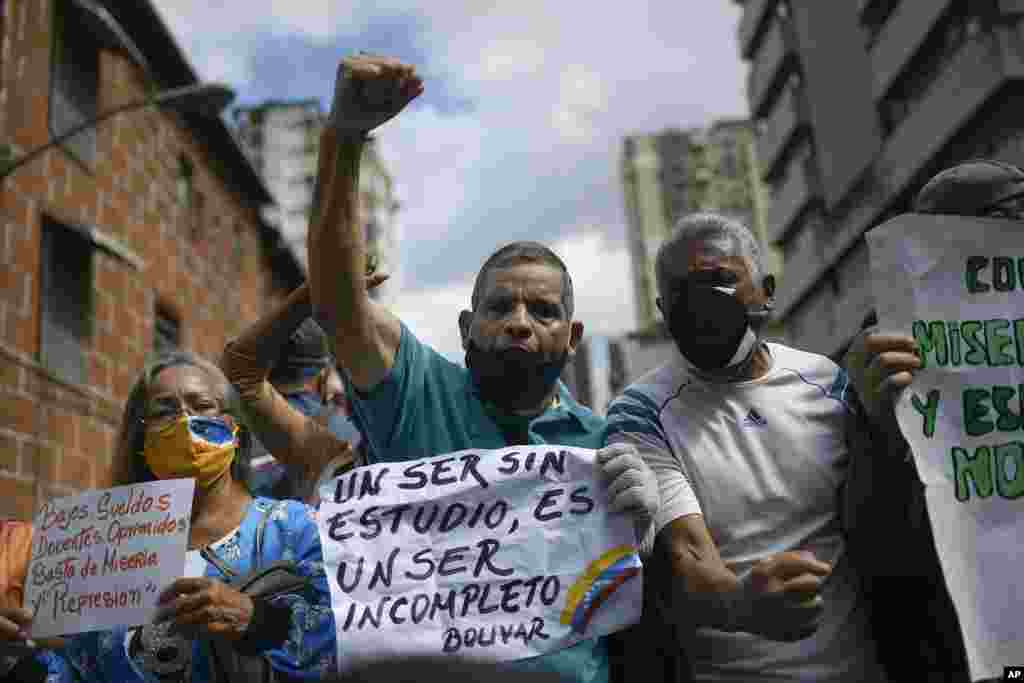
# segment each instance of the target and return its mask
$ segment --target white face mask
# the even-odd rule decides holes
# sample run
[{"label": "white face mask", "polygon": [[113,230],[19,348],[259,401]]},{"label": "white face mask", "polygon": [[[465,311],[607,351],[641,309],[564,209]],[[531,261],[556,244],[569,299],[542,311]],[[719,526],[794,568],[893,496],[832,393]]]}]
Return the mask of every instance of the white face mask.
[{"label": "white face mask", "polygon": [[758,343],[759,337],[750,326],[748,326],[736,352],[727,364],[726,369],[734,368],[748,359],[755,349]]},{"label": "white face mask", "polygon": [[[733,369],[748,359],[753,352],[758,342],[758,335],[748,323],[744,335],[739,344],[735,353],[723,368],[724,372]],[[736,287],[732,286],[716,286],[714,289],[735,298],[736,294]]]}]

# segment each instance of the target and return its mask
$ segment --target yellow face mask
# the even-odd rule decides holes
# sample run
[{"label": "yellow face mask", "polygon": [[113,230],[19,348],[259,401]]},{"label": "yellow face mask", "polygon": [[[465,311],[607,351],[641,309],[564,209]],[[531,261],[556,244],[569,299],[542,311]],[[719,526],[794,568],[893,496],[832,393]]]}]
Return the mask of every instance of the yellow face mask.
[{"label": "yellow face mask", "polygon": [[221,418],[183,416],[172,423],[145,433],[143,457],[150,470],[160,479],[183,478],[196,478],[198,488],[207,489],[227,472],[234,458],[237,445],[237,426],[233,429]]}]

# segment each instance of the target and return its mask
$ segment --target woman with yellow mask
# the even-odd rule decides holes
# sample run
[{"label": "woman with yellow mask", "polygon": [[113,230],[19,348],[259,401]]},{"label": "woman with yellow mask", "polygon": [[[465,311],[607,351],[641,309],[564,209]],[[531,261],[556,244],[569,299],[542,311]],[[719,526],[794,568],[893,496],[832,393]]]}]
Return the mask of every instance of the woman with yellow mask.
[{"label": "woman with yellow mask", "polygon": [[[249,678],[255,670],[263,680],[318,679],[336,668],[335,630],[314,511],[300,502],[254,498],[236,476],[235,462],[240,446],[240,431],[230,413],[230,388],[220,369],[190,353],[173,353],[159,358],[145,370],[133,388],[127,401],[113,465],[115,486],[169,478],[194,478],[196,483],[184,577],[163,588],[154,622],[140,627],[69,635],[60,656],[71,666],[65,678],[88,683],[108,682],[219,683],[223,680]],[[295,587],[269,597],[254,597],[234,588],[281,559],[290,561],[287,569]]]}]

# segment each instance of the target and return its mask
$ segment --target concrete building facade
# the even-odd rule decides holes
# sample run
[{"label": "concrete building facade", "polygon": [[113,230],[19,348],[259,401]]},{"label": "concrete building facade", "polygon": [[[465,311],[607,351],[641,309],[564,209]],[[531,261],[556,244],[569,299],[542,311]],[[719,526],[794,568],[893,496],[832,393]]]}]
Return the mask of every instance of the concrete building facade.
[{"label": "concrete building facade", "polygon": [[752,117],[761,122],[757,145],[763,179],[769,187],[767,238],[782,251],[784,273],[777,297],[777,310],[788,340],[794,345],[827,354],[841,353],[873,304],[865,231],[909,207],[914,194],[935,171],[979,155],[1024,164],[1024,107],[1019,96],[1024,78],[1024,4],[1018,0],[858,0],[854,2],[819,2],[815,0],[745,0],[738,32],[739,51],[751,63],[746,89]]},{"label": "concrete building facade", "polygon": [[623,185],[637,312],[637,329],[646,332],[657,326],[660,319],[656,306],[654,262],[657,251],[678,218],[694,211],[710,210],[736,217],[749,226],[760,238],[765,236],[765,207],[755,148],[755,136],[752,124],[746,121],[723,120],[705,129],[668,130],[653,134],[629,136],[624,140],[620,171]]},{"label": "concrete building facade", "polygon": [[[127,111],[52,149],[17,170],[0,184],[0,433],[0,515],[29,519],[37,506],[50,497],[109,485],[109,470],[124,403],[134,381],[152,354],[178,346],[215,360],[228,340],[302,282],[303,272],[275,231],[260,216],[271,195],[218,116],[181,114],[150,108]],[[0,140],[15,159],[45,144],[69,127],[153,92],[196,83],[198,79],[149,0],[104,3],[144,57],[144,64],[95,40],[76,0],[20,0],[0,4]]]}]

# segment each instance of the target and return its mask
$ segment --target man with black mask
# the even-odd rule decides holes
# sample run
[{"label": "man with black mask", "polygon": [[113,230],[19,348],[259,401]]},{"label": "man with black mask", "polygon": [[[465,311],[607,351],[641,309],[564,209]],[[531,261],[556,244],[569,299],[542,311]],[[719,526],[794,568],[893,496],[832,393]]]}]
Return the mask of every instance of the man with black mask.
[{"label": "man with black mask", "polygon": [[[339,70],[331,116],[320,141],[317,214],[312,218],[309,236],[310,281],[314,313],[327,333],[334,339],[337,357],[354,387],[353,407],[370,445],[369,451],[372,462],[402,462],[468,449],[497,449],[519,444],[553,444],[599,449],[605,422],[576,402],[557,377],[575,351],[583,333],[583,324],[573,319],[573,285],[564,264],[550,249],[533,242],[517,242],[501,248],[485,262],[477,277],[470,308],[457,316],[468,368],[455,365],[418,340],[394,315],[368,298],[362,278],[367,249],[357,209],[358,165],[367,132],[394,116],[424,88],[413,67],[389,58],[362,56],[344,60]],[[631,512],[642,536],[658,506],[657,481],[634,449],[597,452],[598,474],[608,486],[609,508]],[[567,649],[504,665],[518,670],[556,673],[565,681],[602,683],[610,677],[605,639],[590,639]]]},{"label": "man with black mask", "polygon": [[827,358],[760,339],[771,312],[774,279],[764,272],[758,243],[742,224],[714,213],[684,217],[656,256],[658,303],[681,355],[637,381],[612,403],[608,416],[608,443],[636,447],[658,476],[662,503],[654,523],[655,546],[648,573],[657,580],[664,616],[678,627],[697,681],[748,683],[783,680],[846,683],[883,680],[848,563],[839,524],[837,493],[843,482],[847,458],[846,425],[852,406],[844,372]]}]

